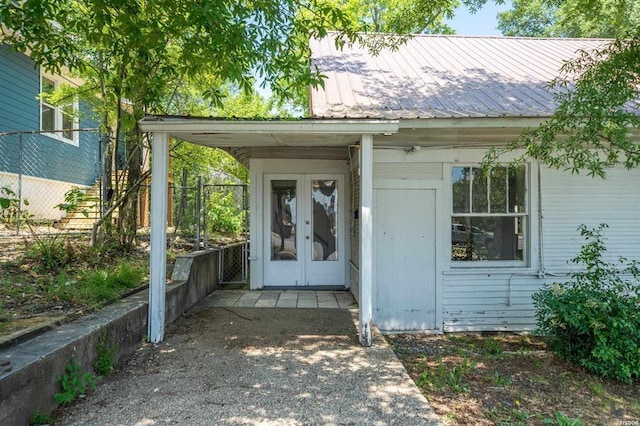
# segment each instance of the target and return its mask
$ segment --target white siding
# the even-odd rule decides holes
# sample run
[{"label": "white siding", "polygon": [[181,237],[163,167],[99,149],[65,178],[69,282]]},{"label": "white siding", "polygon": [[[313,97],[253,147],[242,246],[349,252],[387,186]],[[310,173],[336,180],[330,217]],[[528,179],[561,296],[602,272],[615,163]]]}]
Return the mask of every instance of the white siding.
[{"label": "white siding", "polygon": [[444,293],[443,310],[444,332],[459,331],[531,330],[535,329],[535,316],[531,295],[543,284],[543,280],[538,279],[534,274],[521,275],[502,272],[498,273],[490,273],[475,271],[467,274],[445,273],[443,284]]},{"label": "white siding", "polygon": [[543,169],[541,173],[543,226],[544,266],[548,272],[562,272],[573,266],[567,262],[576,255],[584,241],[577,229],[580,224],[584,224],[590,228],[595,227],[602,223],[606,223],[610,226],[605,231],[606,243],[611,259],[623,256],[640,260],[640,170],[629,170],[618,168],[607,170],[607,180],[580,175],[575,175],[557,170]]},{"label": "white siding", "polygon": [[[474,267],[467,269],[453,267],[450,261],[450,203],[451,167],[460,164],[473,164],[481,161],[484,151],[467,149],[423,149],[415,154],[402,150],[380,149],[374,151],[374,187],[414,188],[441,179],[444,195],[438,198],[436,209],[439,214],[436,225],[440,230],[433,243],[439,248],[437,252],[436,274],[441,278],[441,316],[443,331],[535,330],[535,309],[530,296],[545,284],[563,280],[572,267],[567,261],[576,256],[584,241],[576,229],[581,223],[593,228],[603,222],[610,225],[605,234],[609,257],[640,258],[640,170],[609,169],[607,180],[542,168],[539,180],[537,163],[531,164],[528,195],[529,211],[529,247],[528,264],[524,267]],[[352,182],[357,182],[357,167],[353,167]],[[547,274],[543,280],[537,276],[541,269]],[[420,253],[415,253],[415,262],[420,262]],[[405,228],[410,233],[413,226],[408,223]],[[351,225],[357,227],[357,219]],[[357,239],[351,242],[357,247]]]}]

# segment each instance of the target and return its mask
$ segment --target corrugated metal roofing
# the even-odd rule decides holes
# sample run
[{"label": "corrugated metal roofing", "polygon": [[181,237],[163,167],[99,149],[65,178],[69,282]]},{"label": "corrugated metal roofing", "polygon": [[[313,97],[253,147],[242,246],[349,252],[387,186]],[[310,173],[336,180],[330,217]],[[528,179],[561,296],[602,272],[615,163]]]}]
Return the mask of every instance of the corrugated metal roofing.
[{"label": "corrugated metal roofing", "polygon": [[311,118],[375,118],[398,119],[476,117],[546,117],[552,114],[554,107],[553,93],[548,89],[548,82],[558,76],[563,63],[578,56],[579,52],[603,47],[609,41],[601,39],[547,39],[496,37],[478,37],[419,35],[413,37],[396,51],[383,50],[378,56],[373,56],[364,48],[357,46],[345,46],[343,50],[337,48],[331,35],[323,39],[311,41],[312,61],[327,78],[324,88],[311,89]]}]

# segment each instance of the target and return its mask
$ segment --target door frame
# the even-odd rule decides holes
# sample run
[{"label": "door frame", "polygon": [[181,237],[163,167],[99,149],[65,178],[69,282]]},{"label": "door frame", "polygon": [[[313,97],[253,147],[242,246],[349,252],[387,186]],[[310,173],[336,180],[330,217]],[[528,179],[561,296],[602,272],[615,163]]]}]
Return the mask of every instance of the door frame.
[{"label": "door frame", "polygon": [[344,246],[342,250],[345,259],[343,272],[344,276],[343,282],[345,289],[350,287],[349,274],[350,239],[347,234],[349,230],[348,224],[351,201],[351,186],[349,168],[346,161],[338,160],[274,159],[260,159],[252,158],[250,162],[250,251],[249,259],[250,263],[250,289],[264,289],[264,267],[266,259],[271,255],[264,250],[266,233],[264,227],[264,216],[271,213],[265,211],[264,197],[271,194],[265,194],[265,175],[280,175],[303,174],[316,176],[325,174],[330,175],[339,174],[343,176],[343,187],[341,199],[343,204],[341,219],[344,226]]}]

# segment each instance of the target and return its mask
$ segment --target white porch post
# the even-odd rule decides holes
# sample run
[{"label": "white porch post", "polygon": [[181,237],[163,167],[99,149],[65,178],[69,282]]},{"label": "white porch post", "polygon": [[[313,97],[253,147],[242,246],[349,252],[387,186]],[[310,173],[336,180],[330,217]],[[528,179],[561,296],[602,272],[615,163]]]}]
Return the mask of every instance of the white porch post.
[{"label": "white porch post", "polygon": [[363,134],[361,138],[360,161],[360,196],[361,202],[359,215],[360,221],[360,251],[359,286],[360,290],[359,305],[360,343],[364,346],[371,346],[372,340],[371,323],[372,319],[373,263],[373,224],[372,220],[373,186],[372,158],[373,154],[373,134]]},{"label": "white porch post", "polygon": [[149,299],[148,338],[151,343],[160,343],[164,338],[166,270],[166,226],[168,203],[168,157],[169,150],[167,133],[162,132],[152,134],[152,158],[151,199],[150,272]]}]

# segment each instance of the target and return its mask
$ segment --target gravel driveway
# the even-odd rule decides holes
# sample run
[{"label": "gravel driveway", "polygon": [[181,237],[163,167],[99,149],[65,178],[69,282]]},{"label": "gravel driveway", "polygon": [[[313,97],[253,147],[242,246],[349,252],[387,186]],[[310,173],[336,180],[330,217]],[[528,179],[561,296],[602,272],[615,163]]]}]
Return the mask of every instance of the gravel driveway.
[{"label": "gravel driveway", "polygon": [[157,346],[145,345],[116,372],[108,377],[82,401],[66,409],[58,424],[69,425],[151,425],[175,424],[186,425],[300,425],[321,424],[336,425],[441,424],[384,340],[376,334],[373,348],[363,348],[358,344],[354,310],[331,309],[232,308],[202,305],[191,310],[168,328],[165,342]]}]

